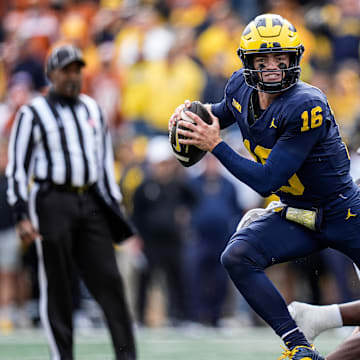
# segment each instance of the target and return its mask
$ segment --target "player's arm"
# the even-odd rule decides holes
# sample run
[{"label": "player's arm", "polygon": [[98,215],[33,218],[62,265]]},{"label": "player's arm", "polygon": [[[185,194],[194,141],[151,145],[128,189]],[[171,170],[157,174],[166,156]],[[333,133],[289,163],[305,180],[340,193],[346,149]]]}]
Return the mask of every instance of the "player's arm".
[{"label": "player's arm", "polygon": [[223,129],[233,124],[236,120],[229,108],[227,99],[226,95],[223,100],[220,102],[215,104],[209,105],[210,112],[213,116],[218,118],[219,119],[219,123],[220,129]]},{"label": "player's arm", "polygon": [[264,165],[242,157],[232,149],[224,142],[219,143],[214,149],[213,153],[233,175],[256,191],[261,195],[266,197],[277,191],[282,186],[287,185],[288,181],[296,172],[299,169],[322,134],[322,130],[317,130],[310,133],[299,134],[296,136],[288,138],[285,137],[280,139],[272,150]]},{"label": "player's arm", "polygon": [[358,332],[354,334],[337,348],[337,349],[332,352],[327,356],[326,356],[325,360],[352,360],[359,359],[360,357],[360,333]]},{"label": "player's arm", "polygon": [[344,326],[359,326],[360,324],[360,300],[339,304],[339,308],[341,316],[343,323]]},{"label": "player's arm", "polygon": [[263,196],[268,196],[272,193],[277,191],[281,186],[286,185],[288,181],[300,167],[316,143],[326,130],[324,124],[308,130],[302,131],[303,126],[300,115],[300,109],[292,115],[296,121],[290,122],[268,157],[265,164],[256,163],[243,157],[236,152],[223,141],[220,136],[220,127],[217,118],[213,116],[213,123],[210,125],[204,123],[199,117],[194,114],[188,114],[195,122],[195,124],[182,121],[178,124],[189,129],[187,130],[178,130],[179,133],[187,137],[187,139],[180,139],[180,143],[185,144],[192,144],[204,150],[212,152],[233,175]]}]

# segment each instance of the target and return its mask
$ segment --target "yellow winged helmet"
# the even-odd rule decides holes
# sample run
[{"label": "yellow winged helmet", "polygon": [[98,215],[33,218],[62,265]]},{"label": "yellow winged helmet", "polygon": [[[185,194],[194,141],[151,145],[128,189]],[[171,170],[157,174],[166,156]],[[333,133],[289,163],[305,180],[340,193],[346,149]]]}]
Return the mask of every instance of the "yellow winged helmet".
[{"label": "yellow winged helmet", "polygon": [[[296,84],[299,78],[301,70],[300,65],[300,60],[305,47],[301,44],[300,38],[294,26],[288,21],[279,15],[273,14],[265,14],[257,17],[247,25],[243,32],[238,50],[238,54],[244,65],[244,73],[245,79],[248,85],[259,90],[272,93],[283,91]],[[255,70],[253,64],[253,56],[257,54],[269,53],[272,52],[289,53],[290,57],[290,66],[283,70],[284,74],[282,81],[274,83],[269,83],[263,82],[261,74],[263,70]]]}]

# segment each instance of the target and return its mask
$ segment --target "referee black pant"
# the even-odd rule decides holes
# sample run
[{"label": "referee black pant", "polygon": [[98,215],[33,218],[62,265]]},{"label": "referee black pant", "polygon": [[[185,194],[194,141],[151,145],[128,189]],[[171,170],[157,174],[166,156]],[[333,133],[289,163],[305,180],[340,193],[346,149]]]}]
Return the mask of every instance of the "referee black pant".
[{"label": "referee black pant", "polygon": [[136,358],[132,323],[126,302],[123,284],[117,265],[109,226],[98,200],[91,190],[81,194],[73,190],[55,186],[46,183],[40,184],[36,183],[32,190],[30,202],[32,220],[42,236],[42,240],[35,241],[39,258],[40,314],[50,348],[52,360],[73,360],[73,330],[72,313],[73,309],[72,298],[72,274],[75,264],[89,290],[102,309],[104,313],[111,335],[117,360],[132,360]]}]

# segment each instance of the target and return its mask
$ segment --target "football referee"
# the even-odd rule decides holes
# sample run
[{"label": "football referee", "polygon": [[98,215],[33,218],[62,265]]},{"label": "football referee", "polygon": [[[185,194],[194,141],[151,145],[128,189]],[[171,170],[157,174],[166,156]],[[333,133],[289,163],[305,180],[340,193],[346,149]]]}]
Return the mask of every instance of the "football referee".
[{"label": "football referee", "polygon": [[80,50],[69,44],[56,47],[49,55],[46,65],[46,73],[52,84],[48,95],[37,97],[19,110],[11,134],[9,146],[9,162],[7,167],[8,187],[8,201],[14,208],[17,231],[25,245],[35,241],[39,260],[40,312],[49,345],[52,360],[74,360],[73,350],[72,297],[72,275],[74,268],[78,269],[85,283],[103,311],[110,331],[117,360],[135,360],[136,355],[132,324],[125,298],[124,289],[115,258],[113,243],[126,239],[133,234],[132,227],[123,216],[119,207],[121,196],[114,178],[111,140],[101,109],[93,99],[80,93],[82,82],[82,69],[85,64]]}]

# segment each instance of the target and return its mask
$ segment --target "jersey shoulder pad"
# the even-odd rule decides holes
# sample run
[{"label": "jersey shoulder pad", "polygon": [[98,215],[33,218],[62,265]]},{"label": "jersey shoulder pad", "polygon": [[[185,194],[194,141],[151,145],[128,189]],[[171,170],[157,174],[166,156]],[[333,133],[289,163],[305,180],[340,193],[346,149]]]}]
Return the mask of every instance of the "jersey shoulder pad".
[{"label": "jersey shoulder pad", "polygon": [[290,90],[288,96],[286,100],[291,109],[292,108],[301,107],[302,104],[314,102],[318,102],[322,103],[327,104],[327,99],[324,93],[319,89],[315,87],[303,82],[299,82],[294,88]]},{"label": "jersey shoulder pad", "polygon": [[225,91],[225,92],[227,96],[235,92],[240,88],[243,86],[246,86],[245,79],[243,73],[243,69],[240,69],[232,74],[226,86]]},{"label": "jersey shoulder pad", "polygon": [[[309,131],[310,130],[321,127],[325,122],[325,120],[328,116],[328,109],[326,96],[318,89],[307,84],[303,83],[299,83],[300,87],[290,94],[289,98],[286,101],[286,106],[284,112],[285,126],[301,132]],[[305,86],[301,85],[305,84]]]}]

